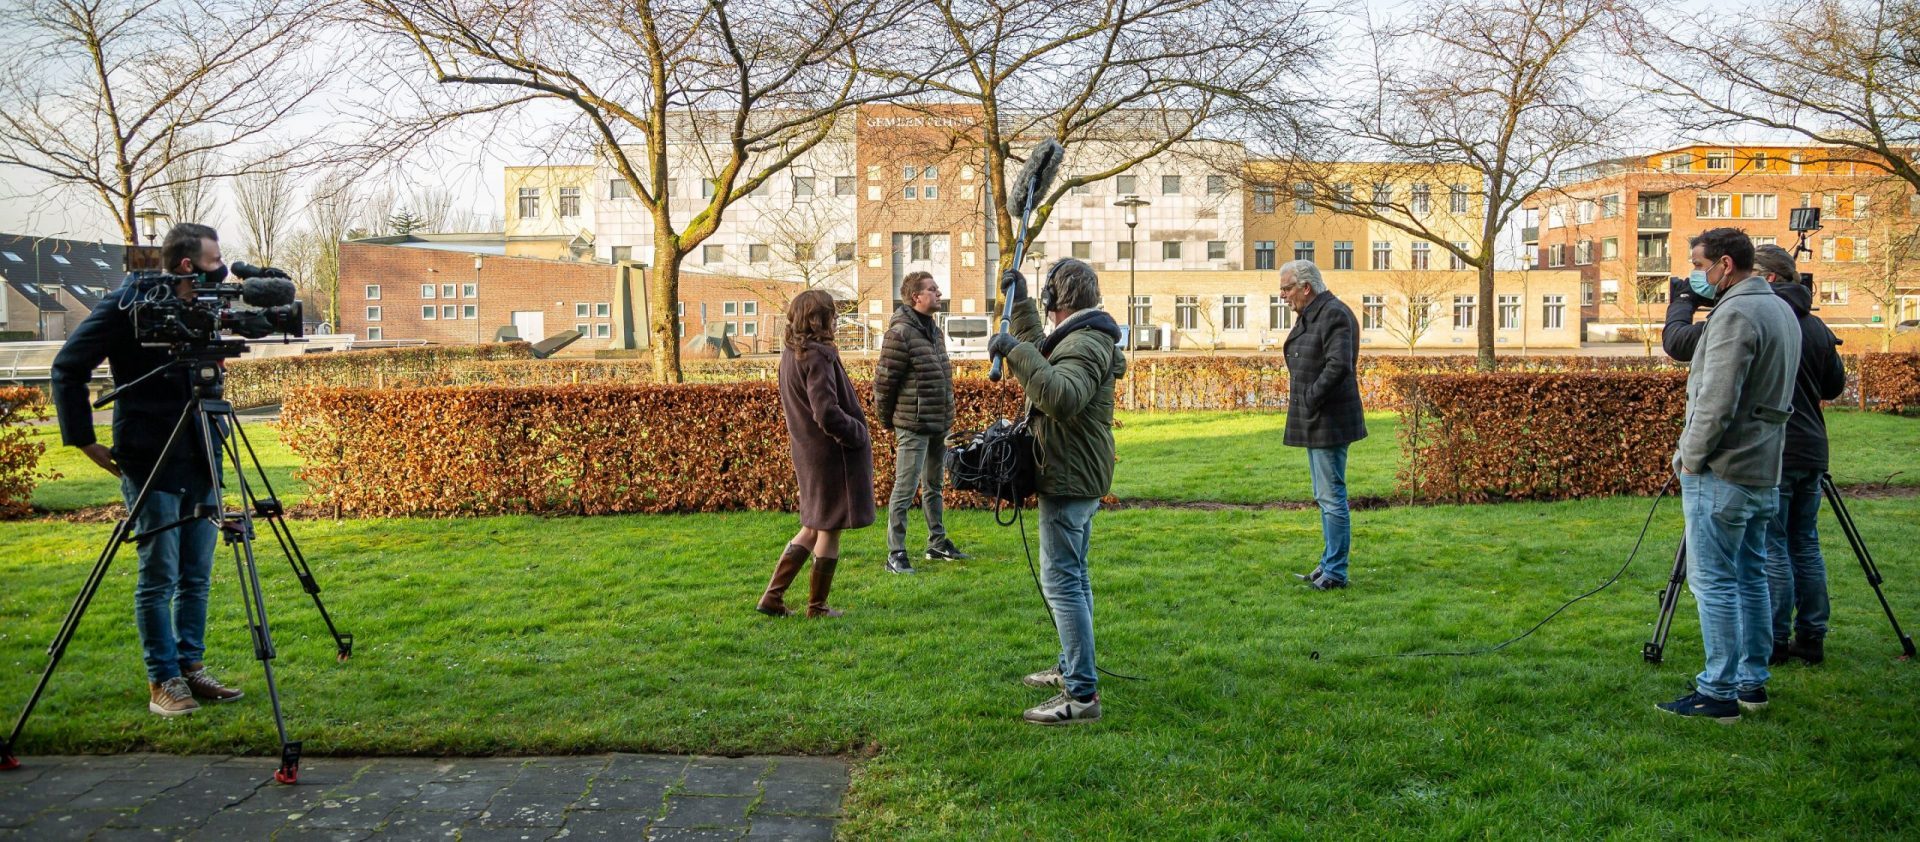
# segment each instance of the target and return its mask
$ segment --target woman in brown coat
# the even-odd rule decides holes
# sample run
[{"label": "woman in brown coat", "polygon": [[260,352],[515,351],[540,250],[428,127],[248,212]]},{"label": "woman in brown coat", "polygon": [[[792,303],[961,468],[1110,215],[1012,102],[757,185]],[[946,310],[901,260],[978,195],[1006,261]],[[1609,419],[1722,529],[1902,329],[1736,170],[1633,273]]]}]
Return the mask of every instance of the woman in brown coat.
[{"label": "woman in brown coat", "polygon": [[835,309],[829,293],[811,289],[795,297],[787,308],[788,325],[779,370],[779,391],[789,433],[800,502],[801,528],[784,551],[756,610],[772,616],[791,616],[781,598],[811,553],[813,560],[807,616],[838,617],[842,612],[828,608],[826,602],[838,560],[840,531],[868,526],[876,520],[870,437],[861,405],[833,344]]}]

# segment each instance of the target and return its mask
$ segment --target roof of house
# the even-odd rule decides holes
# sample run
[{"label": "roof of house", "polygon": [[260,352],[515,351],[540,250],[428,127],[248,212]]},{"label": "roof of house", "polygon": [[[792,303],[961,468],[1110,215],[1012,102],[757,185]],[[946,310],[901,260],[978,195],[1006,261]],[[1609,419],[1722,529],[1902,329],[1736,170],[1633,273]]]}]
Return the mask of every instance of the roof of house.
[{"label": "roof of house", "polygon": [[65,291],[86,308],[92,309],[108,291],[118,287],[127,275],[124,266],[126,250],[122,245],[0,233],[0,278],[34,306],[49,312],[62,312],[68,309],[56,297],[56,292]]},{"label": "roof of house", "polygon": [[5,283],[33,306],[43,312],[64,312],[68,309],[56,299],[51,289],[28,281],[16,281],[10,280]]}]

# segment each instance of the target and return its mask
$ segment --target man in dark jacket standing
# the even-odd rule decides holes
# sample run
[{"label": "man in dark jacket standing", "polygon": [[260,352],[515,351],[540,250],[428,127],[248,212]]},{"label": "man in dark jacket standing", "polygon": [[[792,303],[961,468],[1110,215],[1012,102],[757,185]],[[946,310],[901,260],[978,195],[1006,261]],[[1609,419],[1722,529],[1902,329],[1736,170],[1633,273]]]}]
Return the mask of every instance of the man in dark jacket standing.
[{"label": "man in dark jacket standing", "polygon": [[[1039,307],[1028,297],[1025,278],[1012,268],[1003,275],[1003,291],[1014,304],[1011,334],[998,332],[989,342],[989,351],[1001,358],[1026,391],[1037,471],[1042,589],[1055,621],[1062,652],[1054,667],[1024,677],[1025,685],[1061,691],[1023,714],[1026,722],[1058,726],[1100,719],[1092,619],[1092,594],[1088,563],[1093,518],[1110,487],[1116,461],[1112,431],[1116,380],[1125,373],[1126,359],[1117,345],[1122,333],[1116,321],[1098,307],[1101,301],[1096,272],[1082,260],[1064,259],[1050,267]],[[1054,330],[1043,335],[1039,309],[1044,308]]]},{"label": "man in dark jacket standing", "polygon": [[[100,303],[70,335],[52,365],[51,386],[64,444],[78,448],[102,469],[119,478],[124,501],[131,510],[144,485],[147,497],[132,527],[138,541],[139,574],[135,590],[136,622],[143,646],[150,693],[149,711],[162,716],[177,716],[198,710],[198,701],[221,702],[242,698],[242,691],[222,685],[204,666],[206,616],[217,530],[214,520],[198,515],[197,507],[216,503],[208,464],[218,467],[219,453],[209,462],[198,427],[190,423],[164,465],[160,462],[167,440],[193,397],[185,368],[148,375],[173,363],[168,350],[145,347],[136,339],[131,307],[144,297],[193,296],[193,281],[137,286],[132,279]],[[161,248],[166,272],[219,282],[228,276],[213,228],[182,223],[171,228]],[[87,384],[103,359],[110,364],[114,382],[124,388],[113,404],[112,449],[96,442]]]},{"label": "man in dark jacket standing", "polygon": [[893,428],[896,442],[895,476],[888,511],[888,572],[907,574],[916,572],[905,550],[906,520],[916,489],[920,490],[929,536],[925,558],[932,560],[963,560],[971,557],[952,544],[943,523],[945,441],[954,416],[952,369],[941,332],[933,318],[940,304],[940,289],[930,274],[923,271],[908,274],[900,286],[901,302],[884,337],[875,371],[874,394],[879,419]]},{"label": "man in dark jacket standing", "polygon": [[[1786,249],[1770,244],[1756,247],[1755,274],[1768,280],[1774,293],[1789,305],[1798,321],[1801,349],[1783,455],[1778,507],[1767,528],[1767,572],[1772,613],[1772,665],[1784,664],[1793,656],[1811,663],[1821,663],[1829,610],[1824,561],[1819,545],[1817,521],[1821,497],[1820,480],[1827,470],[1829,449],[1821,401],[1835,399],[1845,390],[1845,367],[1837,351],[1838,341],[1822,320],[1812,314],[1812,290],[1800,283],[1796,263]],[[1678,361],[1690,361],[1705,324],[1691,321],[1702,302],[1687,289],[1676,284],[1663,335],[1663,347]]]},{"label": "man in dark jacket standing", "polygon": [[1280,266],[1281,295],[1299,316],[1283,347],[1290,378],[1290,397],[1283,444],[1307,448],[1314,497],[1321,511],[1324,547],[1320,562],[1307,574],[1294,574],[1319,591],[1347,587],[1351,537],[1350,518],[1345,479],[1348,445],[1367,436],[1357,380],[1358,324],[1350,308],[1329,292],[1315,263],[1307,260],[1294,260]]}]

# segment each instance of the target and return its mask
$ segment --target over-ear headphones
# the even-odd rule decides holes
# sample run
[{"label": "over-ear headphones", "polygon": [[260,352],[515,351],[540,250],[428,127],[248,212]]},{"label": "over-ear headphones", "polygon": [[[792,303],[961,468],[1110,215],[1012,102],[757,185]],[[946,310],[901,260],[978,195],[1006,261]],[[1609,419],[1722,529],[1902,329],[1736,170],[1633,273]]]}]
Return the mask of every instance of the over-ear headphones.
[{"label": "over-ear headphones", "polygon": [[1040,302],[1043,312],[1052,312],[1056,310],[1059,303],[1059,295],[1054,278],[1063,262],[1055,262],[1047,271],[1041,292]]}]

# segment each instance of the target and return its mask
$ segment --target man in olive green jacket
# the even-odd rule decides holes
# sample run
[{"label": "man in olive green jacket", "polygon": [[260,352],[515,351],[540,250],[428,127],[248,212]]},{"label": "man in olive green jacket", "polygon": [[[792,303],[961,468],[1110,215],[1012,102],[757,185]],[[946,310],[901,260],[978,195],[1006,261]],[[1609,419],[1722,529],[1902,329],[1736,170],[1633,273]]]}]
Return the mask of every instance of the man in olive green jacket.
[{"label": "man in olive green jacket", "polygon": [[[1028,722],[1051,725],[1093,721],[1100,717],[1092,622],[1092,596],[1087,560],[1093,517],[1111,485],[1115,461],[1112,431],[1116,380],[1125,373],[1125,359],[1117,344],[1123,334],[1113,318],[1101,310],[1097,276],[1087,263],[1067,258],[1051,266],[1038,308],[1027,294],[1026,281],[1017,270],[1007,270],[1002,287],[1014,304],[1011,334],[999,333],[989,342],[990,353],[1005,358],[1007,367],[1026,390],[1037,468],[1042,588],[1055,620],[1062,651],[1055,667],[1025,677],[1029,686],[1060,689],[1060,694],[1023,714]],[[1043,306],[1054,329],[1043,336],[1040,313]]]}]

